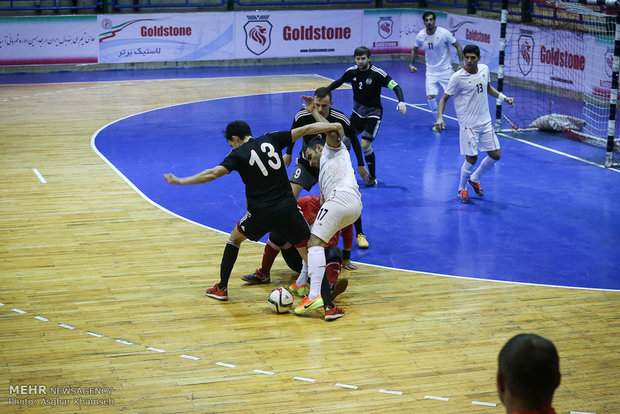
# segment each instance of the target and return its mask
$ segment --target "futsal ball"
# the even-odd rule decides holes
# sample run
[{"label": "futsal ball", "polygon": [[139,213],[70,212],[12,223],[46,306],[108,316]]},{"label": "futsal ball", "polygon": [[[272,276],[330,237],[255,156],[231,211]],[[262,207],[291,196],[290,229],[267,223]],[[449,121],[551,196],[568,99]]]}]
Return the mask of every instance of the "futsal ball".
[{"label": "futsal ball", "polygon": [[278,313],[287,313],[292,307],[294,300],[292,293],[287,289],[283,287],[279,287],[272,290],[268,297],[268,302],[271,309]]}]

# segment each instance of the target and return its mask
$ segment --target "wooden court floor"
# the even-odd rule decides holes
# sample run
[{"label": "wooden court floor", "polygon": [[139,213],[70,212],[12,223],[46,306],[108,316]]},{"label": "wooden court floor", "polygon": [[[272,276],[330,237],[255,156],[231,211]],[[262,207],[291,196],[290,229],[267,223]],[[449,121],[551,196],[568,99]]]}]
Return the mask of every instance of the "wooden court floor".
[{"label": "wooden court floor", "polygon": [[231,298],[226,304],[204,297],[204,291],[217,277],[226,235],[185,222],[147,203],[91,149],[91,136],[104,125],[135,113],[161,107],[231,95],[314,90],[314,78],[285,76],[267,78],[199,79],[15,85],[0,86],[0,158],[5,178],[0,189],[0,304],[0,412],[73,412],[200,413],[317,412],[504,413],[495,391],[496,356],[503,343],[518,332],[536,332],[553,340],[559,348],[563,378],[554,402],[558,412],[620,413],[620,297],[618,292],[545,287],[453,278],[360,265],[359,270],[344,274],[351,279],[349,290],[338,299],[347,312],[343,319],[326,324],[319,313],[308,318],[272,314],[264,301],[271,287],[289,284],[293,274],[278,258],[270,286],[243,287],[238,279],[241,269],[254,269],[262,254],[262,244],[244,243],[231,282]]}]

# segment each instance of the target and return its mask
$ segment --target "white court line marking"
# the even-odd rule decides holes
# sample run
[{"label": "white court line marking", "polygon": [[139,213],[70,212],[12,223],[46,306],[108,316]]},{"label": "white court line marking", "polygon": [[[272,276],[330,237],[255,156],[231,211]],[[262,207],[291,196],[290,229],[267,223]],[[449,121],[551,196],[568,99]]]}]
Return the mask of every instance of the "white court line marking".
[{"label": "white court line marking", "polygon": [[105,337],[104,336],[104,335],[96,333],[91,331],[87,331],[86,334],[92,336],[99,338]]},{"label": "white court line marking", "polygon": [[20,314],[24,314],[27,313],[27,312],[17,308],[12,308],[14,309],[10,309],[13,311]]},{"label": "white court line marking", "polygon": [[236,365],[222,362],[217,362],[214,364],[221,366],[229,368],[236,368]]},{"label": "white court line marking", "polygon": [[399,391],[394,391],[382,389],[377,392],[382,393],[396,395],[403,395],[403,392]]},{"label": "white court line marking", "polygon": [[180,355],[181,359],[182,358],[193,360],[200,360],[200,358],[198,357],[187,355],[185,354]]},{"label": "white court line marking", "polygon": [[153,347],[146,347],[146,351],[147,350],[155,352],[162,353],[166,352],[165,350]]},{"label": "white court line marking", "polygon": [[314,383],[315,381],[316,383],[316,379],[314,379],[302,377],[295,376],[294,378],[293,376],[293,380],[308,382]]},{"label": "white court line marking", "polygon": [[4,303],[0,303],[0,306],[4,306]]},{"label": "white court line marking", "polygon": [[133,345],[134,343],[132,342],[120,339],[116,339],[115,342],[127,345]]},{"label": "white court line marking", "polygon": [[71,330],[75,330],[76,328],[70,325],[65,324],[63,323],[59,323],[58,325],[63,328]]},{"label": "white court line marking", "polygon": [[492,403],[476,401],[472,401],[472,405],[487,406],[491,407],[495,407],[499,404],[495,403]]},{"label": "white court line marking", "polygon": [[275,372],[267,371],[256,369],[252,372],[256,373],[268,375],[275,375]]},{"label": "white court line marking", "polygon": [[423,398],[427,399],[441,401],[449,401],[449,398],[445,397],[442,397],[436,396],[427,395]]},{"label": "white court line marking", "polygon": [[611,168],[607,168],[603,165],[575,156],[571,155],[567,153],[549,148],[523,139],[514,137],[503,133],[498,133],[497,135],[517,141],[534,147],[560,155],[564,156],[571,159],[579,161],[585,163],[589,165],[595,166],[603,169],[620,173],[620,169]]},{"label": "white court line marking", "polygon": [[46,318],[41,316],[36,316],[33,318],[44,322],[48,322],[50,320]]},{"label": "white court line marking", "polygon": [[352,385],[340,383],[336,383],[335,386],[338,387],[350,389],[359,389],[359,386]]},{"label": "white court line marking", "polygon": [[595,414],[597,413],[590,412],[574,411],[570,411],[569,414]]},{"label": "white court line marking", "polygon": [[40,181],[41,183],[45,184],[48,182],[45,179],[38,170],[39,169],[33,168],[33,171]]}]

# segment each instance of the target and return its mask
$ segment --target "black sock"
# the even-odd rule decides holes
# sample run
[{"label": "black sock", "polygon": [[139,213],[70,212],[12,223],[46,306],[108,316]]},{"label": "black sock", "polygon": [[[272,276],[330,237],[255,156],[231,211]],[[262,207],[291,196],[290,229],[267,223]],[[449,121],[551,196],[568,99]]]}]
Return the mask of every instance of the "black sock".
[{"label": "black sock", "polygon": [[297,273],[301,272],[302,268],[302,260],[301,256],[295,247],[292,247],[288,249],[281,249],[282,256],[289,267],[291,269]]},{"label": "black sock", "polygon": [[356,234],[362,234],[364,233],[362,227],[362,221],[361,214],[360,216],[354,223]]},{"label": "black sock", "polygon": [[329,283],[327,279],[326,275],[324,275],[322,280],[321,287],[321,294],[324,304],[324,308],[329,307],[333,308],[334,304],[331,297],[331,291]]},{"label": "black sock", "polygon": [[222,258],[220,272],[220,279],[219,285],[220,289],[226,288],[233,268],[237,258],[239,250],[239,246],[229,240],[226,245],[224,251]]},{"label": "black sock", "polygon": [[367,155],[365,155],[365,158],[370,176],[372,177],[376,177],[375,172],[375,155],[374,150],[373,152]]}]

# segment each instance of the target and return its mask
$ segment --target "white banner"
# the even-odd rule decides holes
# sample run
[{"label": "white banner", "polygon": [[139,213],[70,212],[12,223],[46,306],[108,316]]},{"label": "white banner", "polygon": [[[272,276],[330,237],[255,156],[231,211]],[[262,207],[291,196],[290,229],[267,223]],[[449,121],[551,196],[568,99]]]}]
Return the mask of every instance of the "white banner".
[{"label": "white banner", "polygon": [[98,53],[98,34],[96,30],[96,16],[58,16],[56,17],[22,17],[0,18],[0,65],[70,64],[89,63],[97,63]]},{"label": "white banner", "polygon": [[332,10],[330,11],[281,11],[239,12],[235,13],[235,58],[262,58],[285,57],[329,56],[352,56],[354,49],[361,44],[362,36],[362,10]]},{"label": "white banner", "polygon": [[[417,32],[424,28],[422,16],[425,10],[411,9],[384,9],[378,10],[335,10],[184,13],[140,14],[122,14],[91,16],[0,18],[0,65],[52,64],[57,63],[117,63],[265,58],[291,58],[313,56],[352,56],[353,50],[360,45],[368,46],[374,54],[410,54]],[[480,46],[483,62],[496,72],[499,50],[499,21],[436,12],[438,26],[444,27],[451,31],[462,46],[472,43]],[[454,63],[458,62],[455,50],[451,50]]]},{"label": "white banner", "polygon": [[593,36],[586,33],[554,30],[554,36],[548,36],[545,29],[532,26],[520,25],[508,25],[505,75],[551,86],[556,86],[576,92],[592,92],[603,93],[609,89],[611,76],[610,64],[613,59],[613,39]]},{"label": "white banner", "polygon": [[[371,49],[372,54],[409,54],[412,50],[417,33],[425,27],[423,23],[422,16],[425,10],[405,9],[376,9],[372,10],[364,10],[363,30],[363,44]],[[439,20],[441,13],[436,13]]]},{"label": "white banner", "polygon": [[[481,55],[481,62],[487,65],[492,73],[498,70],[499,55],[500,33],[501,25],[499,21],[477,18],[465,15],[447,15],[447,26],[445,26],[453,35],[463,48],[469,44],[477,45],[480,49]],[[453,47],[452,54],[452,58],[453,62],[458,63],[458,57],[455,49]]]},{"label": "white banner", "polygon": [[234,14],[225,12],[215,12],[211,13],[194,13],[135,15],[98,15],[100,51],[99,63],[109,63],[214,60],[221,59],[235,59],[234,52],[233,30]]}]

